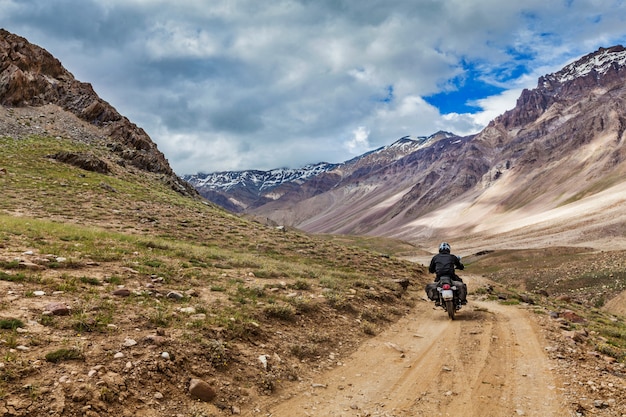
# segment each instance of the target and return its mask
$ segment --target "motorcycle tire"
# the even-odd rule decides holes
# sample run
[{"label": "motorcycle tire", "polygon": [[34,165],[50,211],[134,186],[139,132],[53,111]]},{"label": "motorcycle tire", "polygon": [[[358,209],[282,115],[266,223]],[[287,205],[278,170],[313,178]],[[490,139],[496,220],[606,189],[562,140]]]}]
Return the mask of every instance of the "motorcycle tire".
[{"label": "motorcycle tire", "polygon": [[452,320],[456,319],[455,318],[455,313],[456,311],[454,303],[452,300],[449,300],[445,302],[445,307],[448,314],[448,317]]}]

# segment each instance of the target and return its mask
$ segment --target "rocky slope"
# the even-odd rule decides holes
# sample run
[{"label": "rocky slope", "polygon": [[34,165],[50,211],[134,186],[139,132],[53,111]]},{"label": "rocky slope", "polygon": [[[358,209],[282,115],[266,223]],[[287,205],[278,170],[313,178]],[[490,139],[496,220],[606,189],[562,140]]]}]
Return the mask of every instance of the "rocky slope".
[{"label": "rocky slope", "polygon": [[[274,198],[246,210],[260,218],[269,218],[279,224],[291,225],[313,232],[383,235],[432,244],[441,239],[474,239],[473,245],[486,241],[499,241],[498,235],[505,230],[528,228],[536,235],[545,235],[548,228],[556,240],[568,244],[583,244],[587,238],[602,245],[602,235],[611,229],[620,230],[625,218],[618,209],[625,170],[624,128],[626,124],[626,68],[623,47],[618,46],[590,53],[559,71],[539,78],[537,89],[523,91],[515,108],[492,121],[484,130],[473,136],[462,138],[449,135],[416,146],[397,158],[373,159],[369,154],[338,166],[335,170],[299,183],[290,183],[288,192],[274,194]],[[570,231],[575,228],[580,231],[575,236]]]},{"label": "rocky slope", "polygon": [[[164,156],[144,131],[121,115],[107,102],[99,98],[90,84],[77,81],[70,72],[65,69],[60,62],[44,49],[30,43],[25,39],[0,28],[0,105],[9,108],[40,107],[48,105],[47,112],[69,113],[98,129],[90,129],[94,134],[79,138],[86,141],[98,139],[104,141],[112,152],[117,156],[116,163],[131,166],[161,176],[162,180],[179,192],[188,195],[197,195],[196,191],[187,183],[181,180],[175,175]],[[29,128],[28,124],[17,125],[8,118],[4,118],[2,128],[4,134],[50,134],[44,125],[35,130]]]}]

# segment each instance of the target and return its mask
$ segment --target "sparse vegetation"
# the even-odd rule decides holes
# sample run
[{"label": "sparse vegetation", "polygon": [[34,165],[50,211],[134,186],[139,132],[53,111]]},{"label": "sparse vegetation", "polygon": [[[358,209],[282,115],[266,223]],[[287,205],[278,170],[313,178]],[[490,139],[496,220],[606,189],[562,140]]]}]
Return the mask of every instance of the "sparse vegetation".
[{"label": "sparse vegetation", "polygon": [[[0,138],[0,166],[8,171],[0,180],[7,197],[0,200],[0,289],[13,292],[16,302],[2,304],[4,317],[30,317],[22,323],[30,331],[25,336],[15,331],[15,322],[0,324],[5,342],[5,368],[0,373],[0,396],[22,396],[45,410],[45,370],[34,366],[36,359],[71,367],[82,378],[102,363],[126,383],[123,394],[111,380],[91,394],[113,413],[120,410],[120,398],[153,396],[150,390],[167,389],[182,399],[188,394],[174,382],[196,373],[224,382],[220,389],[225,398],[237,398],[242,388],[272,393],[283,381],[297,379],[318,368],[331,351],[345,355],[361,341],[379,333],[422,297],[422,284],[429,280],[422,267],[395,257],[413,251],[413,246],[387,239],[322,236],[309,236],[295,230],[284,232],[249,221],[199,201],[178,195],[156,180],[156,176],[112,164],[111,174],[97,174],[51,160],[45,156],[67,148],[97,153],[106,160],[108,151],[62,139],[32,138],[21,141]],[[480,271],[501,282],[513,302],[519,302],[516,293],[535,293],[555,283],[551,271],[537,273],[538,254],[494,253],[468,264],[468,270]],[[621,287],[624,275],[618,269],[583,271],[569,280],[591,292],[603,285],[602,299],[568,286],[567,275],[560,275],[561,291],[599,306]],[[595,349],[623,361],[623,328],[610,321],[592,329],[606,340]],[[69,315],[40,314],[53,296],[72,307]],[[556,249],[550,254],[561,262],[585,258],[585,250]],[[260,370],[258,356],[270,355],[269,368]],[[412,283],[405,292],[397,280],[408,279]],[[113,356],[120,351],[128,358],[116,363]],[[69,405],[79,410],[86,405],[72,400]],[[135,337],[137,344],[126,348],[124,342]],[[8,352],[25,342],[27,350]],[[127,373],[122,369],[128,362],[133,367]],[[22,304],[25,309],[18,315],[15,309]],[[158,356],[167,350],[170,360]],[[116,193],[100,184],[109,184]]]},{"label": "sparse vegetation", "polygon": [[[623,257],[621,252],[596,252],[586,248],[552,247],[538,250],[497,251],[469,258],[467,270],[476,273],[480,273],[508,288],[504,291],[508,296],[504,304],[519,304],[522,299],[519,292],[527,292],[543,306],[556,312],[573,311],[584,320],[584,327],[600,337],[592,337],[588,342],[593,349],[600,353],[614,358],[622,362],[626,362],[626,327],[622,319],[616,319],[602,309],[608,300],[626,289],[626,264],[621,261]],[[495,299],[495,295],[490,293],[486,288],[474,289],[474,294],[484,294]],[[568,322],[561,325],[569,330],[575,330],[575,325]],[[544,309],[534,309],[539,314],[546,314]]]},{"label": "sparse vegetation", "polygon": [[44,356],[48,362],[56,363],[64,361],[75,360],[83,360],[84,358],[83,354],[78,350],[74,348],[65,348],[59,349],[48,353]]},{"label": "sparse vegetation", "polygon": [[22,329],[24,326],[24,324],[21,320],[13,318],[9,318],[7,319],[0,319],[0,329],[7,329],[14,330],[21,327]]},{"label": "sparse vegetation", "polygon": [[294,320],[296,312],[296,310],[294,306],[287,304],[270,304],[264,308],[264,312],[268,317],[277,318],[281,320],[290,321]]}]

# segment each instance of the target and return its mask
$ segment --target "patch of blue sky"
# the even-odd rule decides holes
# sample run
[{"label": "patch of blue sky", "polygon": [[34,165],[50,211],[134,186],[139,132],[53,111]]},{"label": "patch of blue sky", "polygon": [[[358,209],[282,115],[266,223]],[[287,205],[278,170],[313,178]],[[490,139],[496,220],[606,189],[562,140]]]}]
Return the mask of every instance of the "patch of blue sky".
[{"label": "patch of blue sky", "polygon": [[[459,113],[475,113],[483,110],[477,105],[478,100],[499,94],[512,87],[514,81],[531,71],[529,65],[536,57],[536,53],[529,48],[515,48],[511,47],[506,50],[506,54],[509,58],[505,64],[491,66],[484,62],[474,62],[463,60],[461,63],[463,72],[455,78],[448,80],[443,84],[440,92],[423,98],[430,104],[438,108],[441,114]],[[540,36],[550,37],[551,33],[545,33]]]},{"label": "patch of blue sky", "polygon": [[477,79],[464,80],[462,85],[457,89],[452,91],[446,91],[423,98],[427,102],[438,109],[441,114],[445,114],[456,113],[460,114],[469,113],[475,113],[483,110],[475,104],[477,100],[498,94],[505,90],[505,89],[485,82]]},{"label": "patch of blue sky", "polygon": [[[448,81],[443,87],[441,92],[425,97],[424,100],[438,109],[441,114],[445,114],[456,113],[460,114],[467,113],[475,113],[481,111],[480,107],[476,105],[476,101],[488,97],[499,94],[505,90],[501,85],[502,78],[512,79],[513,74],[506,73],[507,69],[502,69],[488,74],[478,69],[475,64],[463,63],[464,72],[460,75]],[[514,71],[516,74],[524,69]]]}]

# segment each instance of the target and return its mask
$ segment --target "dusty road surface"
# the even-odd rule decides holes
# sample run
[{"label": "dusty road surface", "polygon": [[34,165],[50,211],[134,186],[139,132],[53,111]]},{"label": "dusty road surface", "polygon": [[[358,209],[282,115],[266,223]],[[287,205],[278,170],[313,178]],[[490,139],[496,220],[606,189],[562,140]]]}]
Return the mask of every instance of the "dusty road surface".
[{"label": "dusty road surface", "polygon": [[[563,417],[574,415],[565,407],[559,391],[559,382],[550,365],[538,326],[530,315],[534,314],[516,306],[508,306],[489,301],[470,300],[453,321],[449,320],[445,312],[426,302],[420,302],[409,315],[387,330],[369,341],[334,370],[319,375],[318,379],[303,381],[289,393],[283,393],[283,399],[256,410],[262,415],[281,417],[316,416],[370,417],[381,416],[395,417],[434,416],[492,417],[509,416]],[[475,278],[464,279],[471,286]]]}]

